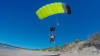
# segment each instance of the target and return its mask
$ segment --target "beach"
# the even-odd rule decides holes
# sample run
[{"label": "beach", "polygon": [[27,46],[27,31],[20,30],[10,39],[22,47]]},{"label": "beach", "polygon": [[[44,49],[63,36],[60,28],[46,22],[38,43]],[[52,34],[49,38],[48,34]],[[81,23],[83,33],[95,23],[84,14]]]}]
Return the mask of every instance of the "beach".
[{"label": "beach", "polygon": [[44,51],[34,51],[30,50],[18,49],[9,49],[3,48],[1,49],[0,50],[0,56],[58,56],[55,54],[50,52]]}]

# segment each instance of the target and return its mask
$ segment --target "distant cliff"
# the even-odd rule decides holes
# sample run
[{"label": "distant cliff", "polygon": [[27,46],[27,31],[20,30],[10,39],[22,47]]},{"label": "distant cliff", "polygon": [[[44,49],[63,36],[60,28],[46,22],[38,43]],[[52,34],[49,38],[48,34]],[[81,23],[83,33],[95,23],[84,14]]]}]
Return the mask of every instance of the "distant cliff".
[{"label": "distant cliff", "polygon": [[13,49],[20,49],[18,48],[22,49],[24,49],[16,46],[14,46],[9,44],[1,43],[0,44],[0,48],[4,48]]}]

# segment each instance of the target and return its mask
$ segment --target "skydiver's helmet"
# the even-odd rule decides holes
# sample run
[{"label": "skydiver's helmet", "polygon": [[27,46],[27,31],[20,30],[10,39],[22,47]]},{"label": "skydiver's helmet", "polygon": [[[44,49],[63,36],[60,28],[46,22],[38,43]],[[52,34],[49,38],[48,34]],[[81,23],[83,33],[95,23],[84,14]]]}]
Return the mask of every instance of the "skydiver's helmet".
[{"label": "skydiver's helmet", "polygon": [[54,27],[50,27],[50,30],[51,32],[55,31],[56,28]]}]

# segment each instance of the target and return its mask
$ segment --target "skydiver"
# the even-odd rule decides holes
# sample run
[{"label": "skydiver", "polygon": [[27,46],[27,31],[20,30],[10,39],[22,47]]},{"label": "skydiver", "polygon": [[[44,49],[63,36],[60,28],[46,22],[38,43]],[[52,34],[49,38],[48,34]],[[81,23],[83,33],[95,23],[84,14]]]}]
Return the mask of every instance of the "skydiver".
[{"label": "skydiver", "polygon": [[54,41],[54,46],[55,44],[55,35],[57,34],[54,33],[56,28],[54,27],[50,27],[50,32],[51,30],[50,37],[50,45],[52,41],[53,43]]},{"label": "skydiver", "polygon": [[50,43],[53,42],[55,42],[55,35],[56,34],[52,33],[50,35]]}]

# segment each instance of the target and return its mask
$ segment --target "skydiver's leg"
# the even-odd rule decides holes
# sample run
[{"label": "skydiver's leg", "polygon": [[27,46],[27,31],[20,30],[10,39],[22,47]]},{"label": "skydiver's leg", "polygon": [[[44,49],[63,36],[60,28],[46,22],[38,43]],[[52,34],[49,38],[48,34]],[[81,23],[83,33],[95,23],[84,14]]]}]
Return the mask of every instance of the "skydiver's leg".
[{"label": "skydiver's leg", "polygon": [[49,47],[51,47],[51,44],[52,40],[50,39],[49,43]]},{"label": "skydiver's leg", "polygon": [[54,47],[55,45],[55,39],[53,41],[54,43]]}]

